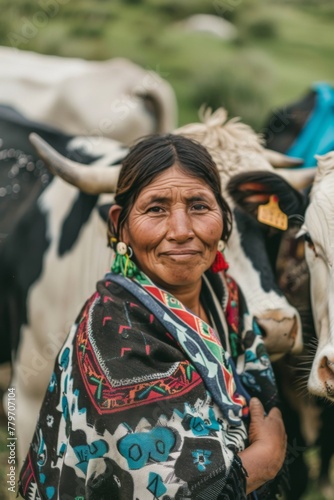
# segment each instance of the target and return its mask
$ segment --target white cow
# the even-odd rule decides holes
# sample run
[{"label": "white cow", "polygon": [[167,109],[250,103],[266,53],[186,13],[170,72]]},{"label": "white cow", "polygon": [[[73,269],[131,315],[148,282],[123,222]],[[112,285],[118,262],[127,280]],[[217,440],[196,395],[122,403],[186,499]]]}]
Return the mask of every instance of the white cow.
[{"label": "white cow", "polygon": [[68,134],[113,138],[125,144],[129,144],[139,137],[150,133],[171,131],[176,125],[177,117],[177,109],[175,95],[170,85],[155,72],[144,69],[128,60],[120,58],[103,61],[89,61],[77,58],[65,58],[54,56],[48,56],[7,47],[0,47],[0,65],[2,69],[0,76],[0,102],[14,107],[30,119],[51,125]]},{"label": "white cow", "polygon": [[[95,210],[91,212],[72,251],[61,256],[57,255],[64,220],[68,217],[68,211],[78,191],[59,179],[49,186],[41,196],[38,204],[48,221],[50,245],[43,259],[43,269],[38,279],[30,286],[28,296],[29,321],[22,329],[22,338],[18,352],[15,383],[19,393],[20,451],[21,457],[25,454],[44,391],[51,373],[54,356],[82,302],[93,288],[95,283],[109,267],[111,255],[106,248],[106,229]],[[279,295],[261,290],[261,272],[253,268],[250,256],[245,255],[241,236],[235,224],[228,255],[233,274],[238,275],[238,267],[242,266],[239,277],[248,285],[243,287],[248,299],[254,298],[251,294],[256,293],[257,301],[251,303],[264,331],[268,333],[270,347],[273,354],[278,357],[291,349],[298,350],[302,344],[298,313]],[[204,124],[196,124],[177,131],[188,135],[196,130],[204,130],[200,141],[206,145],[211,144],[210,149],[220,167],[224,185],[236,172],[251,168],[272,170],[258,138],[250,128],[234,121],[226,122],[226,111],[220,110],[211,116],[207,115]],[[80,166],[51,153],[52,172],[61,176],[84,192],[95,195],[101,193],[113,193],[116,187],[118,171],[114,168]],[[43,159],[47,160],[49,152],[42,144],[40,152]],[[54,210],[61,199],[61,212]],[[289,335],[283,336],[282,323]],[[100,195],[96,205],[102,203],[101,197],[106,195]],[[274,335],[276,325],[277,343]],[[284,157],[278,155],[279,161]]]},{"label": "white cow", "polygon": [[311,298],[315,327],[318,339],[318,345],[308,383],[308,387],[311,393],[322,396],[334,401],[334,200],[333,196],[334,190],[334,151],[318,157],[318,166],[316,175],[310,195],[310,202],[305,215],[305,223],[301,230],[300,235],[305,234],[305,253],[310,272],[311,282]]}]

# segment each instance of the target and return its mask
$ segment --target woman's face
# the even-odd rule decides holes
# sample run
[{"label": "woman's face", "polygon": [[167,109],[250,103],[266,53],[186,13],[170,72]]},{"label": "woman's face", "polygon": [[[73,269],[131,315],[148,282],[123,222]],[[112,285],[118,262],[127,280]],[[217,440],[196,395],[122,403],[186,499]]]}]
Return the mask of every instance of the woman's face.
[{"label": "woman's face", "polygon": [[223,229],[223,220],[221,210],[210,187],[202,180],[188,175],[175,165],[159,175],[146,187],[142,190],[133,206],[122,231],[121,238],[132,247],[137,262],[141,269],[158,285],[168,290],[181,287],[189,287],[198,283],[203,273],[211,266],[216,254],[218,241],[221,237]]}]

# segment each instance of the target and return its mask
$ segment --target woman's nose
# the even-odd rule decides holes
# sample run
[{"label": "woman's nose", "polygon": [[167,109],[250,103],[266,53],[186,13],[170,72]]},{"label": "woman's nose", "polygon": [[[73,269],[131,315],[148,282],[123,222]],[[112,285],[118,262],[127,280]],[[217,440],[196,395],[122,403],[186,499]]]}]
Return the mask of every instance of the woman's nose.
[{"label": "woman's nose", "polygon": [[168,230],[167,235],[168,239],[173,239],[177,241],[183,241],[193,237],[194,235],[191,218],[183,209],[173,210],[170,216],[168,222]]}]

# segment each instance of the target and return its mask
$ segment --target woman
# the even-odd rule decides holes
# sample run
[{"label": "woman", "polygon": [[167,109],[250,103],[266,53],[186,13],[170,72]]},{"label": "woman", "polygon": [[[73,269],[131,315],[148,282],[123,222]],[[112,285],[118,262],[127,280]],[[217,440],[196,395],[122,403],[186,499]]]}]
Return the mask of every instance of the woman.
[{"label": "woman", "polygon": [[177,135],[147,137],[133,147],[123,162],[113,207],[110,211],[110,241],[116,252],[113,268],[97,286],[96,292],[85,304],[58,357],[42,408],[29,453],[20,475],[20,493],[24,498],[109,500],[152,499],[242,499],[255,490],[259,491],[254,498],[275,498],[274,488],[265,484],[276,476],[283,464],[286,448],[286,438],[280,412],[276,407],[276,391],[270,364],[257,328],[248,315],[241,295],[232,279],[223,273],[227,266],[221,252],[231,230],[231,214],[221,195],[220,179],[216,166],[208,152],[198,143]]}]

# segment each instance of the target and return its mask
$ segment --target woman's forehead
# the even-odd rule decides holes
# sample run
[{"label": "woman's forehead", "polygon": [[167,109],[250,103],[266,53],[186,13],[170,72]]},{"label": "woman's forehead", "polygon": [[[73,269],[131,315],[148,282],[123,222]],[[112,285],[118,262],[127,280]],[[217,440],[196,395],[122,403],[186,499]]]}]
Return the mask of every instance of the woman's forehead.
[{"label": "woman's forehead", "polygon": [[192,196],[197,193],[203,196],[204,195],[208,196],[211,192],[212,197],[214,194],[212,188],[202,178],[196,177],[187,173],[178,168],[170,167],[169,169],[161,173],[156,177],[146,186],[139,192],[139,198],[149,198],[153,196],[169,197],[173,196],[176,192],[180,192],[185,195]]}]

